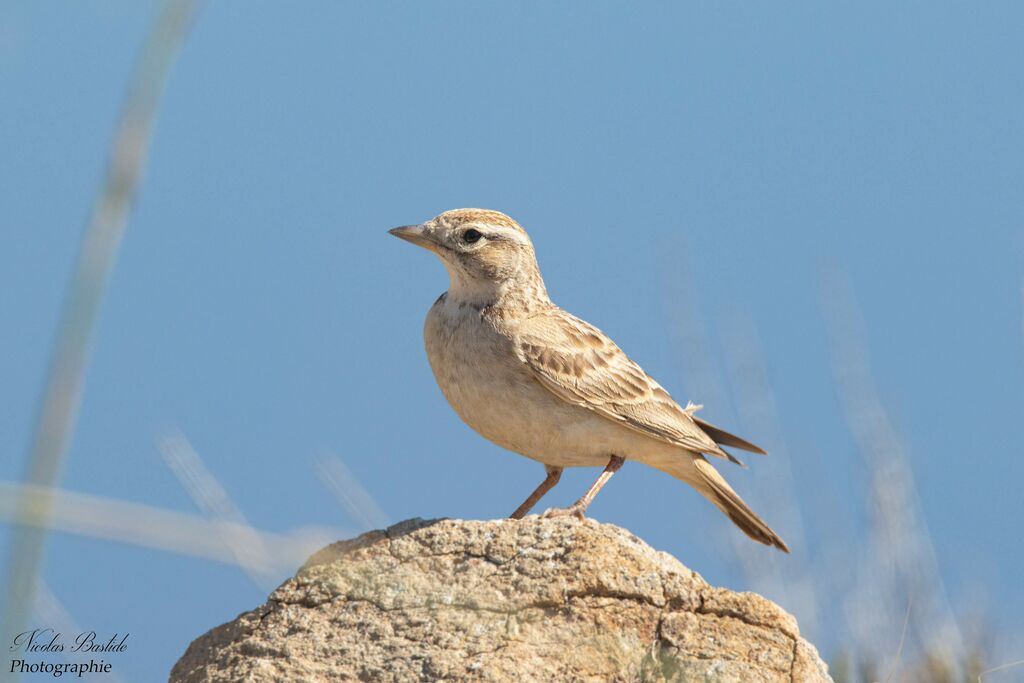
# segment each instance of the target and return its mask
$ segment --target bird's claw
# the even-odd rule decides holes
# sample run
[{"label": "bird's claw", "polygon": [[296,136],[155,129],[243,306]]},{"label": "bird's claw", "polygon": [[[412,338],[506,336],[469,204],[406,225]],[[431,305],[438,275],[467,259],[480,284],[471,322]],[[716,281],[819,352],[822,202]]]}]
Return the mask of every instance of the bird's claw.
[{"label": "bird's claw", "polygon": [[566,517],[573,517],[581,521],[585,519],[585,507],[575,504],[566,508],[551,508],[547,510],[542,514],[542,518],[547,519]]}]

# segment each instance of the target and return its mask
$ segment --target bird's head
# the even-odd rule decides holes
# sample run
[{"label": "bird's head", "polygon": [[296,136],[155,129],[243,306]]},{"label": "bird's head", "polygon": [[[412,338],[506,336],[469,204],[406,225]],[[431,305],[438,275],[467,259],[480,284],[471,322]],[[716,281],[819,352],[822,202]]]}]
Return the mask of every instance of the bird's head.
[{"label": "bird's head", "polygon": [[518,223],[503,213],[481,209],[454,209],[441,214],[426,223],[390,229],[391,234],[430,250],[439,256],[449,273],[451,280],[451,294],[472,302],[491,303],[510,293],[547,298],[537,265],[534,249],[529,236]]}]

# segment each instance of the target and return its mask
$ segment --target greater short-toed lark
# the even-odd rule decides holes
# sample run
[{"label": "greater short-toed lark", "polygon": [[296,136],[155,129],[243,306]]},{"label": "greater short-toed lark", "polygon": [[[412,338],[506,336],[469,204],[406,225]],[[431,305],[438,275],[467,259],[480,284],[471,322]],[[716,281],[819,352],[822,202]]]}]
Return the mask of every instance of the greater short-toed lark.
[{"label": "greater short-toed lark", "polygon": [[700,406],[682,407],[601,331],[561,309],[549,300],[528,235],[515,221],[500,212],[477,209],[451,210],[425,223],[392,229],[390,233],[438,254],[450,275],[450,289],[439,297],[427,315],[424,332],[427,355],[438,385],[457,414],[473,429],[496,444],[544,464],[548,476],[511,516],[520,519],[557,483],[564,467],[605,466],[603,474],[573,507],[547,514],[569,513],[581,516],[598,491],[626,459],[639,461],[687,482],[716,506],[753,540],[789,551],[784,542],[747,505],[705,458],[705,453],[739,463],[722,445],[762,454],[764,450],[693,415]]}]

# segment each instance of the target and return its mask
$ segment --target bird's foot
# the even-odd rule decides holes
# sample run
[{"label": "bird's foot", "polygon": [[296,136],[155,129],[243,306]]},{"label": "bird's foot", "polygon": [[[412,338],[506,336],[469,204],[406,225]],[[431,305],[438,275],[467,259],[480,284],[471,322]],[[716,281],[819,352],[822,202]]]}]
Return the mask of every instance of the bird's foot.
[{"label": "bird's foot", "polygon": [[573,517],[581,521],[585,519],[585,515],[586,507],[578,503],[566,508],[551,508],[547,510],[542,514],[542,518],[547,519],[566,517]]}]

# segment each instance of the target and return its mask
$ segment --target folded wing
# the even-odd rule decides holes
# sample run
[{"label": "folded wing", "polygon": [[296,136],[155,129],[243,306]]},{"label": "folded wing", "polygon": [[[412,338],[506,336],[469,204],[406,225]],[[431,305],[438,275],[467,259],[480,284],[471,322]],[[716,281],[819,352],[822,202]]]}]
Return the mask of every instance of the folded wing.
[{"label": "folded wing", "polygon": [[722,457],[742,466],[740,461],[721,448],[719,443],[764,454],[760,448],[693,416],[696,406],[680,407],[665,390],[598,329],[560,309],[554,308],[525,320],[520,330],[518,354],[542,384],[565,401],[589,409],[602,416],[652,437],[693,451]]}]

